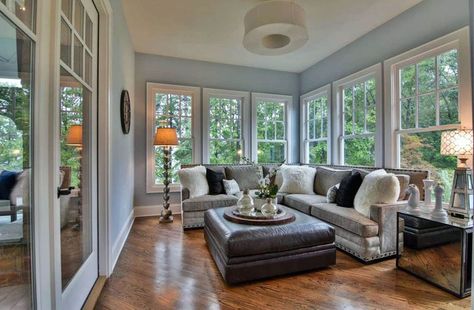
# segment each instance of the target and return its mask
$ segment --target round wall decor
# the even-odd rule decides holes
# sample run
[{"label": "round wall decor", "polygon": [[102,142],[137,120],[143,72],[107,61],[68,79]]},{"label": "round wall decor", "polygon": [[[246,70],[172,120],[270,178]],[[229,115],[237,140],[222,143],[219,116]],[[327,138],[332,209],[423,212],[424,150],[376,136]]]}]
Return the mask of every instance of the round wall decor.
[{"label": "round wall decor", "polygon": [[122,130],[124,134],[128,134],[130,130],[131,120],[131,112],[130,99],[129,94],[127,90],[123,90],[121,94],[120,112],[121,114],[121,124]]}]

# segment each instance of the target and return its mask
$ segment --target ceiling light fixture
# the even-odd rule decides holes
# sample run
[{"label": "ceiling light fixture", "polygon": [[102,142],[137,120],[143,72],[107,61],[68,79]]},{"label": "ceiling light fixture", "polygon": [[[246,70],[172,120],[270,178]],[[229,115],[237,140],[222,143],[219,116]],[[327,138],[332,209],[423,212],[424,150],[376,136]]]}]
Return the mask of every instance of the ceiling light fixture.
[{"label": "ceiling light fixture", "polygon": [[293,1],[287,1],[276,0],[272,1],[267,1],[260,4],[248,11],[244,19],[245,29],[243,44],[246,49],[253,53],[263,55],[280,55],[289,53],[303,46],[308,40],[308,35],[305,20],[305,13],[303,9]]}]

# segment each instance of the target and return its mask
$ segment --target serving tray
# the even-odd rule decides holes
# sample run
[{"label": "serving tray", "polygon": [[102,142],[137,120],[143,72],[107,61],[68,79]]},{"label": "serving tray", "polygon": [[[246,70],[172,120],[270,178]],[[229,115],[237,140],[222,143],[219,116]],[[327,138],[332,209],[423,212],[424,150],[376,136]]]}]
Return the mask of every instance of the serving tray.
[{"label": "serving tray", "polygon": [[264,216],[261,212],[257,211],[253,215],[244,214],[240,214],[236,206],[227,209],[224,213],[224,218],[229,221],[240,224],[253,225],[280,225],[289,223],[295,221],[295,214],[286,211],[278,206],[278,213],[274,216]]}]

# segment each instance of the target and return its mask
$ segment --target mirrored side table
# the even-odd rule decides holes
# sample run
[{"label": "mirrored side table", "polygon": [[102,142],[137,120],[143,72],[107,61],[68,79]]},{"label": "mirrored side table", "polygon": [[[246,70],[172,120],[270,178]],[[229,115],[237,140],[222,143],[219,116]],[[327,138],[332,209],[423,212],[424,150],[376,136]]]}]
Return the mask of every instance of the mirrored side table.
[{"label": "mirrored side table", "polygon": [[[398,268],[429,282],[461,298],[469,296],[471,291],[472,242],[472,236],[473,224],[472,220],[464,220],[451,217],[441,218],[434,218],[428,213],[421,212],[414,214],[407,211],[399,211],[397,218],[397,253],[396,264]],[[399,239],[403,235],[403,243]],[[405,225],[400,226],[402,220]]]}]

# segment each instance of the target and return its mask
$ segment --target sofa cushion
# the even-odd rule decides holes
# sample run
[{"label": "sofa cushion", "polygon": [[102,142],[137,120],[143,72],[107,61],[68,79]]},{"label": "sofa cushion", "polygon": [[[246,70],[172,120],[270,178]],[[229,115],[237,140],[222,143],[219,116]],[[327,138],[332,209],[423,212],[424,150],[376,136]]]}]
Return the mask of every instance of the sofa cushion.
[{"label": "sofa cushion", "polygon": [[283,179],[283,183],[280,189],[283,193],[284,192],[295,194],[314,194],[313,187],[316,172],[316,168],[305,166],[285,166],[281,168],[281,172]]},{"label": "sofa cushion", "polygon": [[14,187],[17,182],[17,178],[19,174],[18,172],[3,170],[0,174],[0,199],[3,200],[10,200],[10,196],[12,191]]},{"label": "sofa cushion", "polygon": [[206,168],[206,177],[209,187],[209,194],[214,195],[225,193],[223,182],[222,182],[225,176],[224,173],[215,171],[208,168]]},{"label": "sofa cushion", "polygon": [[410,185],[410,176],[405,174],[395,174],[395,178],[396,176],[398,180],[400,185],[400,193],[398,199],[397,198],[398,201],[405,200],[406,196],[407,196],[406,191],[408,188],[409,183]]},{"label": "sofa cushion", "polygon": [[225,192],[225,194],[230,195],[234,195],[239,193],[240,191],[240,189],[238,184],[235,180],[231,179],[233,180],[223,180],[223,184]]},{"label": "sofa cushion", "polygon": [[310,215],[310,208],[312,204],[323,203],[327,201],[325,196],[310,194],[289,194],[285,196],[284,201],[285,205],[302,212]]},{"label": "sofa cushion", "polygon": [[236,205],[238,198],[234,196],[230,195],[221,194],[219,195],[206,195],[188,199],[182,202],[182,207],[183,211],[204,211],[210,209],[216,208],[225,207]]},{"label": "sofa cushion", "polygon": [[395,203],[399,197],[400,187],[398,179],[396,178],[394,174],[387,174],[385,170],[381,169],[370,172],[364,179],[354,199],[354,208],[359,212],[369,218],[370,216],[370,207],[374,204]]},{"label": "sofa cushion", "polygon": [[336,196],[336,202],[338,206],[349,208],[354,208],[354,199],[362,183],[362,178],[359,172],[354,173],[354,174],[346,176],[341,182],[338,190]]},{"label": "sofa cushion", "polygon": [[257,189],[259,185],[259,180],[263,177],[262,166],[242,165],[239,166],[229,166],[225,168],[226,175],[226,179],[230,180],[233,179],[237,182],[241,190],[248,189]]},{"label": "sofa cushion", "polygon": [[335,204],[327,203],[319,203],[311,206],[311,215],[329,223],[343,228],[353,233],[363,237],[370,237],[377,236],[379,228],[377,223],[369,219],[355,210],[356,209],[340,207]]},{"label": "sofa cushion", "polygon": [[341,182],[343,178],[351,174],[351,170],[340,170],[324,167],[318,166],[314,184],[314,192],[319,195],[326,195],[330,187],[331,187]]},{"label": "sofa cushion", "polygon": [[208,183],[206,177],[206,168],[203,166],[196,166],[196,167],[181,169],[178,172],[179,179],[182,187],[187,188],[189,191],[190,198],[192,198],[208,194],[209,192],[209,188]]}]

